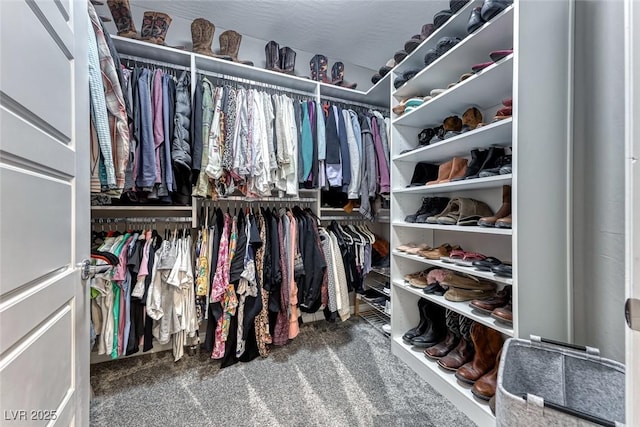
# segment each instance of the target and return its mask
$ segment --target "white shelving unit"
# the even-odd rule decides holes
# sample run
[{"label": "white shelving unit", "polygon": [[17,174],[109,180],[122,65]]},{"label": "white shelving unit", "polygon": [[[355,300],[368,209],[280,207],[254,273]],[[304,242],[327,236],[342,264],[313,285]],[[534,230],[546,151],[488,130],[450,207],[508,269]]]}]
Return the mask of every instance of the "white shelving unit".
[{"label": "white shelving unit", "polygon": [[[563,341],[571,340],[570,273],[570,229],[571,113],[572,34],[573,12],[571,2],[541,2],[517,1],[470,35],[466,36],[466,25],[472,8],[482,5],[482,1],[471,1],[392,71],[393,78],[412,68],[422,69],[415,77],[391,93],[392,108],[410,96],[427,96],[433,88],[446,88],[477,63],[490,61],[489,52],[514,48],[514,53],[491,65],[406,114],[395,116],[392,121],[391,210],[391,248],[408,243],[425,243],[433,247],[447,243],[513,263],[513,278],[498,277],[491,273],[393,250],[391,254],[392,312],[392,351],[441,393],[452,401],[479,426],[495,426],[495,420],[486,403],[475,399],[467,386],[402,340],[402,334],[419,323],[418,300],[426,299],[498,331],[505,337],[527,337],[534,334]],[[513,325],[509,325],[471,308],[467,302],[452,302],[404,283],[404,275],[422,270],[429,266],[435,266],[493,281],[499,287],[513,286]],[[424,196],[468,197],[483,201],[495,212],[502,204],[501,194],[504,184],[512,187],[512,229],[407,223],[404,216],[417,212]],[[469,159],[471,150],[511,146],[513,174],[408,188],[417,161],[441,164],[456,156]],[[450,115],[461,115],[472,106],[482,111],[486,125],[449,139],[418,148],[418,135],[422,129],[438,126]],[[460,37],[462,41],[425,68],[423,56],[444,35]],[[505,98],[513,98],[513,118],[493,122],[493,117]]]}]

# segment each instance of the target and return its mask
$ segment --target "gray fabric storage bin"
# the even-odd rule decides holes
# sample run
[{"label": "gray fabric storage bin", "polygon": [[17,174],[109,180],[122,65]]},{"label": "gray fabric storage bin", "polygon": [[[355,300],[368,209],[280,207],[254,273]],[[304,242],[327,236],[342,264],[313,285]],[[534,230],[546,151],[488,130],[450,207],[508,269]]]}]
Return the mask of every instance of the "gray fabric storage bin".
[{"label": "gray fabric storage bin", "polygon": [[559,345],[532,336],[530,340],[511,338],[504,343],[498,374],[496,392],[496,426],[511,427],[621,425],[625,422],[625,369],[623,364],[612,360],[601,358],[597,349],[586,347],[583,352],[578,346]]}]

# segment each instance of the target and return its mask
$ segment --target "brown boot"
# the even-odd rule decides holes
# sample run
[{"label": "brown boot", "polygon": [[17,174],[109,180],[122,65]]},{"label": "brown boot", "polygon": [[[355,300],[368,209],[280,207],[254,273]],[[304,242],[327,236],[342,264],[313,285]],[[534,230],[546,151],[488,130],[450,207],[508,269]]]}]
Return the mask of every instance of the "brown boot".
[{"label": "brown boot", "polygon": [[501,348],[496,357],[495,362],[493,369],[483,376],[476,381],[473,386],[471,390],[472,394],[480,399],[487,401],[494,397],[495,395],[497,383],[497,378],[499,367],[499,363],[501,356],[502,349]]},{"label": "brown boot", "polygon": [[214,24],[207,20],[202,18],[196,18],[191,25],[191,31],[193,47],[192,52],[218,58],[231,60],[231,58],[227,56],[218,55],[213,52],[211,48],[213,41],[215,30]]},{"label": "brown boot", "polygon": [[466,173],[467,166],[468,160],[464,158],[454,157],[452,161],[452,168],[450,174],[448,178],[438,182],[439,184],[449,182],[454,179],[464,177]]},{"label": "brown boot", "polygon": [[512,228],[512,217],[511,212],[510,214],[497,220],[495,224],[496,229],[497,228]]},{"label": "brown boot", "polygon": [[231,30],[227,30],[219,36],[220,48],[220,54],[230,56],[234,62],[242,63],[243,64],[253,66],[253,62],[249,61],[239,60],[238,55],[242,39],[242,35],[235,31]]},{"label": "brown boot", "polygon": [[437,180],[427,182],[426,185],[434,185],[449,179],[453,165],[453,160],[444,163],[439,166],[438,175],[438,176]]},{"label": "brown boot", "polygon": [[132,18],[129,0],[108,0],[107,3],[117,29],[117,35],[123,37],[134,38],[138,38],[135,26]]},{"label": "brown boot", "polygon": [[485,217],[478,220],[478,225],[488,227],[495,227],[498,220],[511,215],[511,185],[504,185],[502,188],[502,205],[498,211],[494,216],[489,217]]},{"label": "brown boot", "polygon": [[459,344],[460,337],[459,326],[459,314],[447,309],[445,318],[447,327],[447,334],[444,340],[432,347],[427,348],[424,352],[426,357],[436,360],[445,356]]},{"label": "brown boot", "polygon": [[167,32],[172,21],[172,19],[168,14],[160,12],[146,11],[143,16],[143,20],[141,32],[141,39],[155,44],[164,45]]},{"label": "brown boot", "polygon": [[475,300],[471,301],[470,306],[474,309],[476,309],[488,315],[490,315],[494,309],[501,307],[506,306],[510,300],[512,291],[512,286],[505,286],[501,291],[497,292],[495,296],[487,300]]},{"label": "brown boot", "polygon": [[473,384],[481,377],[490,371],[495,365],[496,356],[502,347],[503,341],[501,333],[493,329],[475,322],[471,330],[471,337],[474,345],[475,355],[472,362],[470,362],[458,369],[455,375],[459,381],[469,384]]},{"label": "brown boot", "polygon": [[464,316],[460,316],[459,326],[461,335],[462,338],[457,346],[445,356],[438,360],[439,365],[446,370],[455,371],[462,366],[473,359],[474,355],[474,349],[470,334],[470,329],[472,321]]}]

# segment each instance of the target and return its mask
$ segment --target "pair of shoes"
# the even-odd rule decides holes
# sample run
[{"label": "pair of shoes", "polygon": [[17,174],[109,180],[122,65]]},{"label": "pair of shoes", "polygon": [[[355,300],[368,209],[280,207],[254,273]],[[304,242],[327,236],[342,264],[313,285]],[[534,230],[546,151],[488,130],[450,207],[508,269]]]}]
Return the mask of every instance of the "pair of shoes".
[{"label": "pair of shoes", "polygon": [[504,147],[491,147],[486,150],[475,149],[471,151],[471,162],[469,162],[466,172],[463,176],[454,180],[471,179],[479,178],[482,171],[490,170],[497,167],[499,172],[495,175],[500,174],[500,168],[504,166],[511,165],[511,156],[505,158],[506,152]]},{"label": "pair of shoes", "polygon": [[434,25],[436,29],[440,27],[446,23],[450,18],[467,4],[470,0],[450,0],[449,4],[450,8],[439,12],[434,15],[433,20]]},{"label": "pair of shoes", "polygon": [[[500,355],[503,345],[503,339],[501,333],[489,327],[478,323],[474,323],[471,328],[471,337],[475,352],[473,359],[462,366],[456,371],[455,376],[460,382],[474,386],[479,383],[477,388],[480,396],[486,396],[490,394],[491,388],[486,386],[491,386],[494,375],[497,380],[497,367]],[[495,395],[495,386],[493,389]],[[489,396],[484,400],[488,400]]]},{"label": "pair of shoes", "polygon": [[509,98],[504,100],[503,99],[502,103],[504,107],[500,109],[497,111],[495,116],[494,117],[494,122],[512,117],[512,98]]},{"label": "pair of shoes", "polygon": [[454,157],[453,159],[446,162],[440,165],[438,173],[438,178],[435,180],[427,182],[426,185],[430,185],[441,184],[449,182],[457,178],[464,177],[466,173],[468,160],[464,158],[458,157]]},{"label": "pair of shoes", "polygon": [[421,298],[418,302],[418,308],[420,315],[420,321],[418,325],[405,333],[402,338],[405,342],[419,348],[431,347],[437,343],[444,337],[446,332],[445,315],[445,311],[443,307],[425,299]]},{"label": "pair of shoes", "polygon": [[[456,250],[461,250],[460,246],[452,246],[446,243],[434,248],[428,248],[418,251],[417,255],[422,257],[426,259],[435,260],[439,260],[443,257],[449,256],[450,252]],[[441,282],[440,278],[435,278],[439,282]]]},{"label": "pair of shoes", "polygon": [[512,228],[511,209],[511,185],[504,185],[502,188],[502,204],[499,210],[493,216],[480,218],[477,225],[485,227],[508,228]]},{"label": "pair of shoes", "polygon": [[476,64],[471,67],[473,74],[477,74],[486,68],[494,64],[508,56],[513,53],[513,49],[508,49],[504,50],[499,50],[493,51],[489,54],[491,61]]},{"label": "pair of shoes", "polygon": [[[483,118],[481,111],[475,107],[469,107],[462,115],[462,119],[455,115],[447,117],[440,126],[433,128],[425,128],[419,135],[419,145],[428,145],[442,141],[476,129],[478,125],[482,122]],[[428,141],[425,140],[430,137]]]},{"label": "pair of shoes", "polygon": [[117,29],[118,36],[143,40],[157,44],[164,45],[167,32],[173,19],[166,13],[150,11],[144,11],[140,36],[138,36],[133,20],[129,0],[108,0],[107,3]]},{"label": "pair of shoes", "polygon": [[434,345],[424,350],[425,356],[436,361],[437,359],[439,366],[446,370],[455,371],[468,362],[472,361],[475,353],[474,346],[471,337],[471,329],[474,322],[470,319],[451,310],[447,309],[445,313],[445,323],[447,330],[443,339]]},{"label": "pair of shoes", "polygon": [[434,224],[466,226],[475,226],[480,218],[491,216],[493,213],[486,203],[474,199],[466,198],[455,198],[450,200],[446,207],[440,214],[427,218],[427,223]]},{"label": "pair of shoes", "polygon": [[439,259],[446,263],[452,263],[459,266],[472,267],[474,262],[481,261],[487,258],[485,255],[475,252],[469,252],[461,250],[455,250],[450,253],[448,257],[443,257]]},{"label": "pair of shoes", "polygon": [[402,56],[402,52],[409,54],[411,53],[425,40],[434,32],[436,28],[433,23],[429,23],[423,25],[421,29],[421,33],[413,36],[409,40],[405,42],[403,51],[395,52],[394,59],[396,63],[400,63],[404,58]]},{"label": "pair of shoes", "polygon": [[405,113],[408,113],[419,107],[424,102],[423,98],[419,97],[409,97],[411,98],[406,98],[400,101],[400,103],[393,107],[392,110],[395,114],[399,116]]},{"label": "pair of shoes", "polygon": [[197,18],[191,23],[192,45],[193,43],[192,51],[196,53],[227,60],[252,66],[254,62],[250,61],[239,60],[238,55],[242,39],[242,35],[235,31],[231,30],[227,30],[220,34],[219,38],[220,48],[220,54],[215,54],[211,48],[215,32],[215,28],[214,24],[207,20],[202,18]]},{"label": "pair of shoes", "polygon": [[482,6],[473,9],[470,15],[467,27],[467,33],[470,34],[474,32],[502,11],[512,4],[512,0],[485,0]]},{"label": "pair of shoes", "polygon": [[431,63],[435,62],[438,58],[442,56],[463,40],[457,37],[443,37],[438,40],[435,47],[428,49],[424,57],[424,63],[425,67],[429,66]]},{"label": "pair of shoes", "polygon": [[352,83],[344,81],[344,63],[339,61],[334,63],[331,70],[331,79],[330,81],[327,75],[328,67],[328,60],[326,56],[321,54],[316,54],[310,61],[311,79],[315,81],[319,81],[324,83],[336,85],[351,89],[355,89],[357,87],[357,83]]},{"label": "pair of shoes", "polygon": [[469,303],[471,307],[488,315],[491,315],[494,310],[498,308],[504,307],[508,305],[511,299],[512,291],[512,286],[508,285],[498,292],[491,298],[483,300],[473,300]]},{"label": "pair of shoes", "polygon": [[295,68],[296,52],[289,47],[280,48],[278,43],[272,40],[265,45],[266,65],[265,69],[292,75],[295,75]]},{"label": "pair of shoes", "polygon": [[409,215],[405,218],[405,222],[416,223],[422,223],[426,222],[426,218],[434,215],[442,211],[446,205],[449,201],[449,198],[445,197],[424,197],[422,201],[421,207],[417,210],[415,214]]}]

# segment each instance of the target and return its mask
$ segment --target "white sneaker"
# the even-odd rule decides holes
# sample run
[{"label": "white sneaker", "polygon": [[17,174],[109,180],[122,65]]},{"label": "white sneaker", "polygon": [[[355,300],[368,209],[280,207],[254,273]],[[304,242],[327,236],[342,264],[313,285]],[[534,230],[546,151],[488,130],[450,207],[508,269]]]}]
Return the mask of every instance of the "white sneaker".
[{"label": "white sneaker", "polygon": [[390,334],[391,332],[391,325],[389,324],[385,324],[382,326],[382,330],[387,333]]}]

